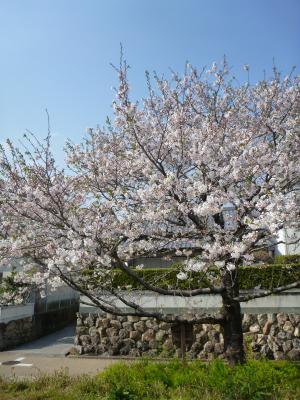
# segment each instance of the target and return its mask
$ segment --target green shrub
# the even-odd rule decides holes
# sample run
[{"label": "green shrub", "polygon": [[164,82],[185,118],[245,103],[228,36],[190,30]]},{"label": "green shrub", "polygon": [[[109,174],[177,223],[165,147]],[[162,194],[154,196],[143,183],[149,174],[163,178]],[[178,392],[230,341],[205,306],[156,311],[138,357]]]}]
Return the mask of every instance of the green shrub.
[{"label": "green shrub", "polygon": [[[164,363],[142,362],[144,361],[120,366],[112,366],[99,377],[110,385],[112,395],[111,400],[125,400],[150,399],[154,398],[161,399],[174,399],[178,398],[195,399],[258,400],[279,398],[283,400],[287,396],[292,396],[296,399],[300,392],[298,384],[300,378],[299,367],[286,363],[271,363],[267,361],[251,361],[244,365],[232,368],[220,361],[216,361],[206,364],[196,361],[184,365],[179,361]],[[175,397],[181,393],[181,397]]]},{"label": "green shrub", "polygon": [[278,255],[274,257],[274,263],[279,264],[285,264],[300,263],[300,254],[295,254],[291,255]]},{"label": "green shrub", "polygon": [[[296,264],[272,264],[256,266],[248,266],[240,267],[239,272],[239,279],[240,289],[250,289],[259,286],[262,288],[274,288],[283,285],[292,283],[300,278],[300,263]],[[179,271],[178,266],[170,268],[161,268],[153,269],[135,270],[136,274],[154,286],[167,289],[173,288],[184,289],[194,289],[202,287],[208,287],[212,284],[220,285],[221,282],[218,270],[215,268],[211,268],[207,277],[203,278],[203,273],[193,272],[189,273],[189,279],[184,281],[176,279]],[[121,270],[114,270],[112,280],[112,285],[117,288],[132,289],[143,289],[142,285]]]}]

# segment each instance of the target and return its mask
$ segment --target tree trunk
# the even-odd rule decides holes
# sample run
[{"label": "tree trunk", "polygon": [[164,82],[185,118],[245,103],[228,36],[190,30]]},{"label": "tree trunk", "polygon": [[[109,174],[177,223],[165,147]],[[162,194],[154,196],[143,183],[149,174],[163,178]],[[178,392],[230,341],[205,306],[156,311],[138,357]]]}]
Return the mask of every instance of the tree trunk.
[{"label": "tree trunk", "polygon": [[225,293],[222,295],[223,303],[223,311],[225,319],[222,325],[224,338],[224,349],[227,360],[231,366],[245,362],[245,355],[243,343],[242,321],[242,317],[240,303],[232,298],[236,297],[239,293],[238,276],[236,271],[226,271],[223,277],[223,283],[226,289]]},{"label": "tree trunk", "polygon": [[235,301],[226,302],[224,305],[225,320],[223,324],[224,346],[225,354],[228,361],[230,365],[234,365],[245,362],[245,356],[243,344],[242,319],[241,311],[239,302]]}]

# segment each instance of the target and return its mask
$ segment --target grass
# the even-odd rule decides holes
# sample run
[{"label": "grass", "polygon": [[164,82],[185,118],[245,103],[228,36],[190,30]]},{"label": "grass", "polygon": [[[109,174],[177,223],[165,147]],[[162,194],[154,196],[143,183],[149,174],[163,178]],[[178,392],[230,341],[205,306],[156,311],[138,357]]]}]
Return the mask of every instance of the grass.
[{"label": "grass", "polygon": [[232,368],[220,361],[216,361],[206,364],[199,361],[195,361],[184,364],[178,360],[166,362],[158,362],[143,360],[128,364],[124,363],[115,364],[96,376],[83,375],[78,377],[70,377],[66,371],[57,372],[53,375],[43,375],[31,380],[19,380],[15,379],[7,380],[0,378],[0,396],[1,400],[124,400],[168,400],[222,400],[293,400],[300,399],[300,366],[288,362],[250,361],[245,365]]}]

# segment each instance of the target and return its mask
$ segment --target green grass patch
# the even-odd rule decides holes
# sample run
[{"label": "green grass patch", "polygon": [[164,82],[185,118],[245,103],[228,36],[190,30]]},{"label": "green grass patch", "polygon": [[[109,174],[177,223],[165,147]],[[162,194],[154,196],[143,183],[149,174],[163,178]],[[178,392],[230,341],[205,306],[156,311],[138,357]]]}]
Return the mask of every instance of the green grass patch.
[{"label": "green grass patch", "polygon": [[94,376],[88,376],[70,377],[64,370],[53,375],[44,375],[32,380],[6,380],[0,377],[0,400],[92,400],[96,399],[109,400],[168,400],[221,400],[295,400],[300,398],[300,366],[288,362],[250,361],[244,365],[231,368],[226,364],[220,361],[205,363],[198,361],[183,363],[179,360],[164,362],[154,362],[147,359],[135,362],[114,364],[102,373]]}]

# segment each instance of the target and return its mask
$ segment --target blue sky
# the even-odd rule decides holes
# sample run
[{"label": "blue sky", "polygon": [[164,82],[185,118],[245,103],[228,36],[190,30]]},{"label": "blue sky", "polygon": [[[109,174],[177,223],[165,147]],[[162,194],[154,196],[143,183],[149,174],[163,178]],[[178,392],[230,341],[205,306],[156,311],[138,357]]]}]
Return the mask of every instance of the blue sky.
[{"label": "blue sky", "polygon": [[299,72],[300,64],[300,0],[125,0],[0,0],[0,143],[7,137],[18,140],[26,129],[30,129],[41,137],[45,136],[47,130],[46,107],[49,111],[54,139],[54,151],[61,160],[61,149],[67,137],[78,143],[85,132],[85,128],[103,124],[106,116],[111,113],[111,103],[114,97],[113,86],[117,83],[115,71],[110,67],[110,62],[117,64],[119,59],[119,42],[123,43],[126,57],[131,67],[130,77],[135,98],[145,94],[144,70],[155,70],[160,73],[168,73],[169,68],[182,72],[185,60],[200,68],[222,59],[225,53],[234,72],[242,82],[244,76],[243,65],[248,63],[251,68],[251,78],[253,82],[263,77],[263,70],[271,71],[273,56],[279,69],[284,73],[288,73],[294,64]]}]

